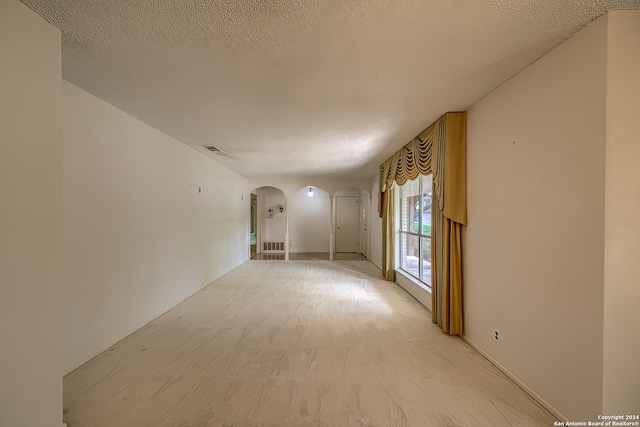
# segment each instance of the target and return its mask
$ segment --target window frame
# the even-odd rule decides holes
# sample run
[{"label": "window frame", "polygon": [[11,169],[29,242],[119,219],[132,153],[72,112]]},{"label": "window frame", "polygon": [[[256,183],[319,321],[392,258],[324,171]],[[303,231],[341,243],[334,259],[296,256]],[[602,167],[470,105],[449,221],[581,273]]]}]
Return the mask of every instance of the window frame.
[{"label": "window frame", "polygon": [[[420,286],[429,290],[431,289],[431,267],[432,263],[431,244],[433,224],[432,211],[429,216],[430,222],[429,227],[425,228],[424,220],[425,212],[424,208],[426,199],[431,199],[433,192],[432,174],[425,176],[420,176],[415,180],[409,181],[402,186],[397,186],[396,196],[394,201],[396,238],[395,252],[396,268],[416,281]],[[415,268],[411,269],[403,262],[407,257],[404,241],[411,238],[418,243],[416,252],[415,243],[411,246],[417,254],[418,274],[415,274]],[[418,186],[418,195],[403,196],[403,187],[416,184],[417,180]],[[428,261],[429,271],[426,272],[424,254],[428,253],[430,259]],[[432,208],[432,203],[429,203],[429,212]],[[428,244],[428,252],[423,249]],[[411,203],[403,202],[411,199]],[[419,206],[417,214],[415,206]],[[414,227],[417,219],[417,229]],[[430,188],[422,188],[428,185]]]}]

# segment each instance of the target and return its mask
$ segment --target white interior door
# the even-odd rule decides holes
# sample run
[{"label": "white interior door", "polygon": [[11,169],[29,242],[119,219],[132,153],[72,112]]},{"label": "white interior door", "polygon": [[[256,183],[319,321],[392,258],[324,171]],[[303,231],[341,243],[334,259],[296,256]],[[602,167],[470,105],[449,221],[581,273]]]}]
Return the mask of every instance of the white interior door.
[{"label": "white interior door", "polygon": [[354,196],[338,196],[336,199],[336,219],[335,242],[335,248],[336,252],[358,252],[358,198]]},{"label": "white interior door", "polygon": [[368,230],[370,203],[368,197],[361,200],[359,208],[359,218],[360,222],[359,227],[360,232],[359,245],[359,252],[368,258],[368,234]]}]

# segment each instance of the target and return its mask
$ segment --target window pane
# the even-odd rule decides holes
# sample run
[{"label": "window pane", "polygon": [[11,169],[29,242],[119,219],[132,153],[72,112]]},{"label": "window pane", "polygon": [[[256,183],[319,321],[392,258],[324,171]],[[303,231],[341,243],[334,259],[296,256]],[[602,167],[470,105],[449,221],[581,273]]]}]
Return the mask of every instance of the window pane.
[{"label": "window pane", "polygon": [[401,199],[401,230],[411,232],[417,233],[418,232],[420,216],[419,215],[419,204],[420,196],[418,195]]},{"label": "window pane", "polygon": [[398,241],[396,249],[396,255],[399,259],[398,268],[413,276],[426,286],[431,286],[431,233],[432,211],[432,176],[423,176],[413,181],[409,181],[397,189],[395,202],[396,214],[394,221],[398,221],[396,228],[400,230],[397,235]]},{"label": "window pane", "polygon": [[430,193],[432,190],[432,175],[428,175],[424,176],[420,176],[421,185],[422,191],[423,194]]},{"label": "window pane", "polygon": [[413,207],[412,201],[408,198],[401,198],[400,201],[401,208],[400,215],[400,225],[401,223],[400,229],[403,231],[411,231],[411,227],[413,223],[413,215],[412,211]]},{"label": "window pane", "polygon": [[419,178],[411,181],[407,181],[405,184],[400,187],[400,196],[402,199],[413,196],[420,196],[420,185]]},{"label": "window pane", "polygon": [[421,214],[422,218],[422,227],[420,233],[427,236],[431,236],[431,229],[432,207],[432,175],[420,177],[422,189],[422,210]]},{"label": "window pane", "polygon": [[402,243],[401,244],[402,249],[401,258],[401,268],[419,279],[419,249],[418,236],[402,233],[401,234]]},{"label": "window pane", "polygon": [[416,203],[420,196],[420,191],[419,187],[420,183],[418,179],[406,182],[403,186],[399,187],[399,195],[401,207],[400,216],[400,229],[403,231],[418,232],[418,224],[420,219],[418,215],[419,211],[416,211]]},{"label": "window pane", "polygon": [[422,245],[421,250],[422,248],[422,281],[431,287],[431,239],[427,237],[422,237],[421,239]]}]

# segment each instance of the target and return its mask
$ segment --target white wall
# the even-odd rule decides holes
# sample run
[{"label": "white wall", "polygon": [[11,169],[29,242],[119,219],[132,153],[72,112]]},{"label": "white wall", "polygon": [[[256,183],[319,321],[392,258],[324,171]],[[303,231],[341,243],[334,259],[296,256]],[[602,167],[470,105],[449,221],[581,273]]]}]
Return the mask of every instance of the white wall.
[{"label": "white wall", "polygon": [[348,188],[343,188],[335,192],[334,196],[351,197],[360,197],[362,191],[360,188],[350,187],[346,187]]},{"label": "white wall", "polygon": [[[465,338],[511,373],[541,398],[571,420],[594,419],[602,412],[602,377],[604,248],[606,21],[605,17],[583,30],[471,107],[468,112],[468,204],[469,224],[463,235]],[[501,343],[493,343],[493,330],[500,329]]]},{"label": "white wall", "polygon": [[[285,195],[281,190],[269,187],[266,187],[260,192],[263,197],[263,208],[261,213],[263,226],[262,230],[263,242],[285,242],[287,222],[287,204]],[[270,208],[274,209],[273,217],[269,219],[267,210]],[[278,207],[281,203],[284,208],[284,212],[279,212]]]},{"label": "white wall", "polygon": [[297,253],[318,252],[327,253],[330,249],[330,236],[331,206],[329,196],[324,190],[314,188],[314,197],[308,199],[307,195],[308,187],[303,187],[291,193],[288,198],[288,227],[289,233],[290,253]]},{"label": "white wall", "polygon": [[61,52],[59,31],[16,0],[1,0],[0,5],[0,309],[0,426],[23,427],[59,427],[62,423],[62,151],[60,109],[61,103]]},{"label": "white wall", "polygon": [[603,414],[640,414],[640,370],[638,362],[640,350],[640,168],[638,164],[640,154],[640,11],[621,11],[609,13],[607,85],[607,105],[605,231],[604,324],[604,379]]},{"label": "white wall", "polygon": [[365,179],[350,179],[319,177],[308,177],[302,176],[298,177],[286,176],[277,176],[273,177],[251,177],[247,179],[251,189],[266,186],[274,187],[282,190],[287,197],[300,188],[311,186],[317,187],[327,192],[328,194],[333,195],[340,190],[349,187],[368,189],[371,180]]},{"label": "white wall", "polygon": [[63,81],[64,197],[65,304],[64,313],[65,372],[69,372],[249,258],[249,224],[250,199],[246,179],[202,154],[162,133],[69,83]]}]

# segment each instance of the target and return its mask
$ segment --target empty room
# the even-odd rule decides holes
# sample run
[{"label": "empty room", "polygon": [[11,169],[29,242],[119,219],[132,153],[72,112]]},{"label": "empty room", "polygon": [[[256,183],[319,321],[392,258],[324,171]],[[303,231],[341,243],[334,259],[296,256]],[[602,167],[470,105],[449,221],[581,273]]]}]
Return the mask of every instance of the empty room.
[{"label": "empty room", "polygon": [[640,426],[640,167],[640,0],[443,1],[237,0],[0,0],[0,427],[409,426]]}]

